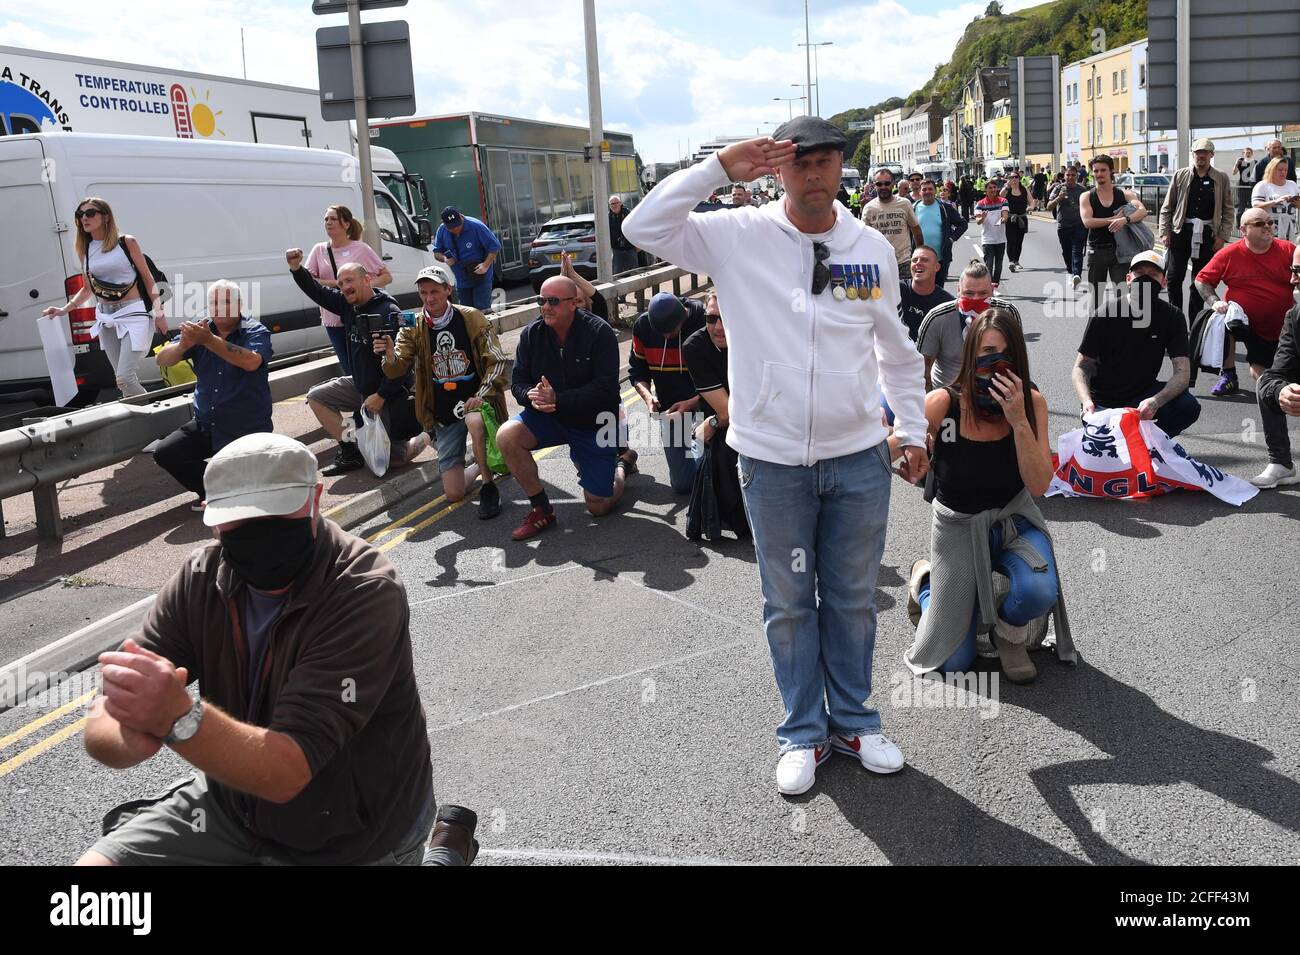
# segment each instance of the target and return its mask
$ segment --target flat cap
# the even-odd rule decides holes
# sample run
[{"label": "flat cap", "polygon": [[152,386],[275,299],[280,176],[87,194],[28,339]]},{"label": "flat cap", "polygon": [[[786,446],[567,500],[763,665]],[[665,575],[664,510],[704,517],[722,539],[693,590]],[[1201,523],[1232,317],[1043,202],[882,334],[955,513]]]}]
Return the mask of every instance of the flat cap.
[{"label": "flat cap", "polygon": [[833,149],[843,152],[847,143],[846,138],[841,130],[833,124],[819,117],[809,116],[799,116],[776,128],[773,137],[776,141],[791,140],[796,144],[796,158],[801,158],[810,153],[825,149]]}]

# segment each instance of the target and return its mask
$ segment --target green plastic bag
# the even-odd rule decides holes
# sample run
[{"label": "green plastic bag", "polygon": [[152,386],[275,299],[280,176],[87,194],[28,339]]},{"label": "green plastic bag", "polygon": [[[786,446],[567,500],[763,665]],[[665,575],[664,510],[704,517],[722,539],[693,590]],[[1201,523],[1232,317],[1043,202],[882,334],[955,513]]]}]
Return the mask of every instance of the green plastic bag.
[{"label": "green plastic bag", "polygon": [[499,427],[493,407],[486,402],[478,409],[483,418],[487,433],[487,462],[490,469],[495,473],[504,475],[509,473],[509,469],[496,443],[496,434]]}]

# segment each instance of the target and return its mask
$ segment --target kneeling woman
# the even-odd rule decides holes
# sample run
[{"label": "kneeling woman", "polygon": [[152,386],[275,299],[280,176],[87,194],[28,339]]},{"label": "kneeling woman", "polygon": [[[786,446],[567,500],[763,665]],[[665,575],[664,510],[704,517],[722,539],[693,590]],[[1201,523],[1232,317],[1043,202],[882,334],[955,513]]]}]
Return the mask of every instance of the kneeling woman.
[{"label": "kneeling woman", "polygon": [[[991,629],[1005,675],[1014,682],[1027,682],[1037,675],[1026,649],[1026,624],[1058,605],[1057,570],[1045,522],[1033,499],[1047,491],[1053,472],[1048,435],[1048,412],[1044,397],[1032,386],[1022,329],[1016,317],[1006,309],[991,308],[977,316],[966,335],[961,371],[953,386],[928,393],[925,406],[933,449],[933,517],[930,561],[917,560],[909,582],[909,610],[919,630],[904,658],[913,673],[968,671],[976,655],[976,631]],[[1000,609],[994,604],[992,571],[996,570],[1008,577],[1011,589]],[[1058,644],[1070,646],[1063,614],[1057,615]]]}]

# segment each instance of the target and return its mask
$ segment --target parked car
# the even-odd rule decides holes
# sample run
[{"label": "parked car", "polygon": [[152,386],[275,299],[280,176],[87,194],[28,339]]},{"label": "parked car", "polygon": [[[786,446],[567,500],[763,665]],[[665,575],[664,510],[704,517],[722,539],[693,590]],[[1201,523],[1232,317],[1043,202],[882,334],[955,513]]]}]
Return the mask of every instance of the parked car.
[{"label": "parked car", "polygon": [[1163,201],[1171,181],[1171,175],[1162,173],[1135,173],[1128,171],[1117,175],[1115,181],[1120,188],[1135,190],[1143,203],[1149,210],[1155,211]]},{"label": "parked car", "polygon": [[542,226],[530,247],[528,257],[529,275],[534,291],[539,292],[543,282],[559,274],[561,269],[561,254],[566,251],[572,253],[575,270],[584,278],[594,282],[597,276],[595,219],[593,214],[580,214],[551,219]]}]

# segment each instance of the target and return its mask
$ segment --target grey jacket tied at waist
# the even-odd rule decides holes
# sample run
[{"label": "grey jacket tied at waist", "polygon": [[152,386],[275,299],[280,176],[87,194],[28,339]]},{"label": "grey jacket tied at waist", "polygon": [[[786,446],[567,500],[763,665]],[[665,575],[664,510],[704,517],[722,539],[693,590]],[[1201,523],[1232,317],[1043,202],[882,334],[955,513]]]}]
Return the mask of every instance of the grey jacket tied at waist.
[{"label": "grey jacket tied at waist", "polygon": [[[1003,549],[1021,558],[1036,572],[1046,572],[1049,562],[1030,540],[1020,536],[1013,518],[1022,517],[1051,540],[1045,519],[1026,488],[1003,508],[964,515],[934,500],[931,545],[931,603],[922,618],[913,644],[904,657],[911,671],[920,674],[937,669],[959,648],[970,626],[972,585],[980,614],[976,632],[988,632],[997,620],[998,607],[995,601],[989,535],[994,524],[1001,523]],[[1077,663],[1058,573],[1058,600],[1052,610],[1058,658],[1066,662]]]}]

